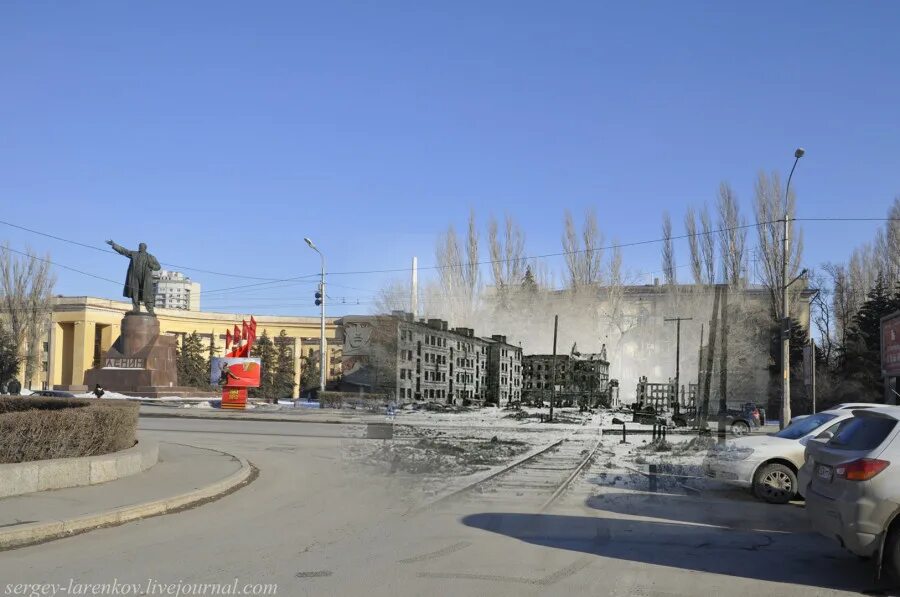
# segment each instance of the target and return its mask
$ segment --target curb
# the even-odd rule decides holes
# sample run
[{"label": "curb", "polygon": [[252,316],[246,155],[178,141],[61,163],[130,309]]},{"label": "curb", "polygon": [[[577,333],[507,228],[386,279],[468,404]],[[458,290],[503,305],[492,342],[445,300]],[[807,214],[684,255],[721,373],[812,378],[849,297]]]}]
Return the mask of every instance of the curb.
[{"label": "curb", "polygon": [[316,420],[302,419],[288,416],[282,417],[277,417],[264,415],[252,416],[230,415],[195,414],[191,413],[162,413],[156,412],[150,413],[140,412],[138,418],[179,418],[209,420],[227,420],[250,421],[275,422],[298,423],[315,423],[341,425],[343,424],[354,425],[365,425],[364,421],[347,421],[330,419],[322,420]]},{"label": "curb", "polygon": [[98,513],[89,514],[69,519],[37,523],[19,526],[13,529],[0,530],[0,551],[24,547],[88,532],[100,528],[107,528],[150,517],[176,513],[214,501],[236,491],[255,480],[258,475],[258,469],[243,457],[223,452],[240,462],[241,468],[227,477],[204,487],[171,497],[113,509]]},{"label": "curb", "polygon": [[94,485],[127,477],[144,471],[155,465],[158,460],[158,442],[147,440],[142,438],[131,447],[120,451],[92,456],[73,457],[0,464],[0,498],[17,496],[42,491]]}]

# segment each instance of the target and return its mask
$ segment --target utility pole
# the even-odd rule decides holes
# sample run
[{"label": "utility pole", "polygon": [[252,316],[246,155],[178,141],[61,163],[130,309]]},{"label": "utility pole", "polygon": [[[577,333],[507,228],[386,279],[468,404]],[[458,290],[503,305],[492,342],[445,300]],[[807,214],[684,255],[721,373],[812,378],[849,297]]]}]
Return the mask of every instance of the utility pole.
[{"label": "utility pole", "polygon": [[556,391],[556,368],[557,342],[558,320],[558,314],[554,316],[554,326],[553,345],[551,371],[551,382],[552,386],[551,388],[550,411],[549,421],[552,422],[553,418],[554,407]]},{"label": "utility pole", "polygon": [[695,393],[694,402],[694,413],[697,417],[700,407],[700,397],[702,389],[703,371],[703,347],[704,325],[705,324],[701,323],[701,328],[698,355],[698,381]]},{"label": "utility pole", "polygon": [[810,367],[811,382],[812,414],[816,414],[816,368],[815,370],[816,362],[816,347],[814,339],[810,336],[811,368]]},{"label": "utility pole", "polygon": [[716,347],[716,339],[718,323],[718,316],[721,287],[716,284],[712,314],[710,325],[709,340],[707,349],[706,368],[704,372],[703,403],[702,415],[699,422],[700,428],[703,431],[708,430],[709,402],[712,379],[712,372],[714,364],[714,355]]},{"label": "utility pole", "polygon": [[806,153],[801,147],[795,150],[795,160],[787,182],[784,203],[783,238],[782,271],[782,382],[783,390],[780,429],[784,429],[790,422],[791,416],[790,391],[790,323],[788,283],[789,251],[790,246],[789,237],[790,233],[789,218],[789,192],[791,180],[798,161]]},{"label": "utility pole", "polygon": [[680,384],[680,327],[682,321],[691,321],[693,318],[672,317],[674,318],[665,318],[664,321],[669,322],[673,321],[676,322],[676,371],[675,376],[676,396],[675,394],[676,412],[677,412],[680,406],[679,402]]},{"label": "utility pole", "polygon": [[325,310],[326,288],[325,275],[326,269],[324,256],[321,252],[309,238],[303,238],[308,246],[319,254],[321,259],[321,278],[319,286],[319,290],[316,297],[316,304],[321,307],[320,324],[320,392],[324,392],[326,388],[326,353],[327,345],[325,333]]},{"label": "utility pole", "polygon": [[722,289],[721,317],[722,321],[722,333],[720,357],[720,392],[718,425],[719,443],[724,444],[726,439],[725,416],[724,416],[727,411],[727,368],[728,346],[729,327],[728,312],[728,287],[726,284]]}]

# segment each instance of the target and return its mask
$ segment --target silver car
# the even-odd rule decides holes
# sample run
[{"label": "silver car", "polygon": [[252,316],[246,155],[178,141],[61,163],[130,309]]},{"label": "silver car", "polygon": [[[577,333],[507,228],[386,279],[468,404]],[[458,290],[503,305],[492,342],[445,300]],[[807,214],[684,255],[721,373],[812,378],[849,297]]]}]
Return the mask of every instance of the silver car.
[{"label": "silver car", "polygon": [[900,408],[895,406],[853,411],[854,417],[842,422],[828,442],[812,441],[808,443],[806,468],[810,479],[805,489],[806,507],[814,529],[821,534],[835,539],[851,552],[866,557],[881,554],[881,564],[896,578],[900,578],[900,519],[896,518],[900,510]]},{"label": "silver car", "polygon": [[807,444],[815,438],[829,437],[836,431],[840,422],[853,416],[852,411],[824,411],[799,420],[793,419],[788,427],[774,434],[764,435],[756,434],[735,439],[724,445],[717,444],[708,451],[704,464],[706,476],[735,485],[752,488],[756,497],[771,503],[786,503],[795,497],[798,487],[797,473],[804,464],[804,451]]}]

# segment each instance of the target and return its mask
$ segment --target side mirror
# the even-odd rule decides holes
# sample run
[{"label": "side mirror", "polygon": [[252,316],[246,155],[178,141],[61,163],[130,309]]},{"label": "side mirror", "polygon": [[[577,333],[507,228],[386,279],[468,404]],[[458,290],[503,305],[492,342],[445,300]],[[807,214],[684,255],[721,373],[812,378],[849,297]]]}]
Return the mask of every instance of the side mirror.
[{"label": "side mirror", "polygon": [[613,418],[612,421],[613,424],[618,424],[616,425],[623,424],[625,422],[618,418]]},{"label": "side mirror", "polygon": [[830,431],[824,431],[815,438],[818,439],[827,441],[833,438],[833,433]]}]

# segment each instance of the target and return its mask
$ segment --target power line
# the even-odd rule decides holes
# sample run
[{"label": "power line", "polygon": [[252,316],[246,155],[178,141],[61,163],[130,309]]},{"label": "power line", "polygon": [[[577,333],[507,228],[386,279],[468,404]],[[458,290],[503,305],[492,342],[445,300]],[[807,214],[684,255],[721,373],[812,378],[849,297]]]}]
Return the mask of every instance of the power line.
[{"label": "power line", "polygon": [[[114,251],[109,250],[96,246],[65,238],[2,220],[0,220],[0,224],[63,242],[97,251],[106,254],[115,255]],[[277,279],[213,271],[187,266],[169,263],[165,262],[161,262],[162,265],[172,268],[199,272],[214,275],[237,278],[258,280],[273,281]]]},{"label": "power line", "polygon": [[60,268],[75,272],[86,276],[120,285],[122,281],[117,281],[84,271],[68,266],[28,253],[16,250],[6,246],[0,247],[0,253],[4,250],[8,250],[12,252],[28,258],[37,260]]},{"label": "power line", "polygon": [[[505,259],[487,260],[469,264],[463,263],[459,264],[424,266],[419,270],[437,270],[462,267],[470,265],[486,265],[511,261],[525,261],[588,252],[626,248],[664,242],[668,240],[678,240],[736,230],[752,228],[776,223],[782,220],[773,220],[674,236],[669,239],[663,238],[650,239],[575,250]],[[171,264],[166,264],[171,266],[225,276],[262,280],[261,282],[203,291],[200,292],[201,296],[217,293],[298,281],[319,276],[319,274],[309,274],[279,279],[272,279],[215,272]],[[106,253],[113,253],[100,248],[0,220],[1,224],[64,242]],[[369,274],[407,272],[409,267],[388,269],[329,272],[329,275],[360,275]],[[796,221],[898,221],[898,218],[795,218]],[[120,282],[41,258],[33,257],[61,268],[94,278],[117,284]],[[27,257],[26,253],[10,249],[12,251]]]},{"label": "power line", "polygon": [[791,220],[798,221],[828,221],[841,222],[864,221],[900,221],[900,218],[857,218],[835,217],[819,217],[817,218],[791,218]]}]

